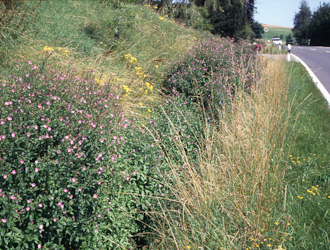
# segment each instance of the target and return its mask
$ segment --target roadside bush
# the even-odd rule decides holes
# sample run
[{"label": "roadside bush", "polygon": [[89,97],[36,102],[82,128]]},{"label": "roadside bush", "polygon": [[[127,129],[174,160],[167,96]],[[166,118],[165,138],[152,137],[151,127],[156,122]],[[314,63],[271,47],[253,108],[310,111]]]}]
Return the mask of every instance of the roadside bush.
[{"label": "roadside bush", "polygon": [[199,98],[203,100],[204,107],[208,107],[213,102],[217,107],[221,107],[231,102],[232,97],[239,88],[249,91],[256,79],[256,72],[257,62],[255,48],[243,41],[235,44],[234,41],[229,39],[208,39],[195,45],[187,54],[182,56],[181,60],[171,63],[171,68],[165,73],[166,79],[163,85],[166,93],[178,93],[183,94],[193,102],[198,102]]},{"label": "roadside bush", "polygon": [[120,97],[114,93],[112,87],[108,84],[100,86],[94,80],[92,72],[80,77],[73,69],[62,70],[48,66],[43,67],[29,62],[23,65],[17,64],[16,69],[5,79],[1,80],[0,91],[2,97],[0,101],[1,114],[0,127],[0,174],[1,178],[0,195],[0,244],[3,249],[34,249],[38,248],[61,249],[111,249],[136,245],[132,237],[143,229],[144,214],[139,212],[152,208],[154,201],[151,197],[156,194],[160,197],[160,188],[156,181],[158,175],[154,170],[161,156],[154,149],[149,137],[135,120],[124,116],[118,102]]}]

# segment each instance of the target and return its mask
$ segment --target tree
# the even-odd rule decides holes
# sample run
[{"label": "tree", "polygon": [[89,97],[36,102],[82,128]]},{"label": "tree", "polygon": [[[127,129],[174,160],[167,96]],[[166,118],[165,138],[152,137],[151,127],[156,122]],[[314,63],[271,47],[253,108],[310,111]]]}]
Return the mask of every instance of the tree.
[{"label": "tree", "polygon": [[240,0],[233,0],[231,1],[222,1],[221,8],[222,9],[210,10],[210,21],[214,28],[211,33],[222,35],[220,36],[227,36],[232,37],[237,39],[242,37],[244,38],[248,36],[250,32],[248,29],[245,7],[244,3]]},{"label": "tree", "polygon": [[314,13],[311,20],[309,27],[309,30],[311,42],[312,45],[326,45],[326,46],[330,45],[330,4],[328,3],[323,3]]},{"label": "tree", "polygon": [[[157,0],[163,4],[159,5],[166,8],[166,12],[170,12],[170,15],[183,21],[187,24],[199,29],[211,30],[213,34],[218,34],[222,36],[227,36],[235,38],[245,38],[249,36],[253,36],[252,28],[253,20],[253,16],[255,9],[255,0],[189,0],[189,4],[168,4],[173,2],[169,0]],[[192,17],[192,15],[197,16],[197,18]]]},{"label": "tree", "polygon": [[258,39],[262,38],[262,34],[264,33],[264,27],[258,22],[253,22],[251,27],[253,32],[254,32],[254,37]]},{"label": "tree", "polygon": [[288,34],[288,36],[286,36],[286,43],[288,44],[292,44],[293,42],[293,40],[291,34]]},{"label": "tree", "polygon": [[294,20],[294,27],[292,30],[297,42],[301,44],[307,44],[308,40],[308,33],[309,25],[311,18],[311,11],[306,1],[304,0],[300,3],[299,12],[295,15]]},{"label": "tree", "polygon": [[253,17],[255,10],[255,0],[246,0],[245,3],[245,7],[247,20],[249,24],[250,25],[252,26],[254,22],[254,18]]}]

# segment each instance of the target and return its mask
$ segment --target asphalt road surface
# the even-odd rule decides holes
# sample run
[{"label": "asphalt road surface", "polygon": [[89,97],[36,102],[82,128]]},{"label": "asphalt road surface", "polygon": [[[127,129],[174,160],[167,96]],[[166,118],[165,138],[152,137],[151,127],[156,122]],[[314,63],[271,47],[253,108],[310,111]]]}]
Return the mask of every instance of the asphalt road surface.
[{"label": "asphalt road surface", "polygon": [[330,47],[324,47],[304,46],[292,46],[292,51],[291,49],[292,54],[296,55],[297,56],[304,61],[318,78],[329,93],[330,93]]}]

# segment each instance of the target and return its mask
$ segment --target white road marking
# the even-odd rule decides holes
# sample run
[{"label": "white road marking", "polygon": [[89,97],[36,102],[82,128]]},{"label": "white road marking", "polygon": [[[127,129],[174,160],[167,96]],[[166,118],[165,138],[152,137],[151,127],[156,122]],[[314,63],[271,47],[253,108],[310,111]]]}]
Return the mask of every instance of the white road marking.
[{"label": "white road marking", "polygon": [[316,51],[316,49],[315,49],[311,49],[309,50]]},{"label": "white road marking", "polygon": [[298,57],[297,56],[292,54],[292,56],[298,60],[306,69],[312,78],[317,87],[321,92],[327,101],[330,108],[330,93],[326,90],[324,86],[313,72],[307,65],[307,64]]},{"label": "white road marking", "polygon": [[330,51],[326,51],[326,53],[330,53]]}]

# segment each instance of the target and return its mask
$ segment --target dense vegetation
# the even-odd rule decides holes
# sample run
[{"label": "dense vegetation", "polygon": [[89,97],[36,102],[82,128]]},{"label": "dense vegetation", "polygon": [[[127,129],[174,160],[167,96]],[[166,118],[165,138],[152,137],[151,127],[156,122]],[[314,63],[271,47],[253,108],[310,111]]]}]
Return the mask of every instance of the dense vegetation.
[{"label": "dense vegetation", "polygon": [[300,3],[299,12],[295,15],[293,32],[296,39],[299,44],[308,45],[306,44],[329,46],[330,44],[330,28],[329,30],[330,22],[330,3],[325,3],[321,4],[316,11],[312,13],[309,7],[307,2],[304,0]]},{"label": "dense vegetation", "polygon": [[[308,79],[296,64],[285,65],[281,63],[259,59],[256,48],[247,41],[221,38],[180,25],[171,18],[176,12],[165,12],[161,5],[128,4],[120,0],[103,0],[98,2],[86,0],[8,1],[1,3],[0,52],[0,221],[0,249],[9,249],[201,249],[325,249],[328,245],[329,208],[328,172],[329,128],[319,118],[329,114]],[[208,8],[221,1],[203,1],[196,16],[206,18],[210,13]],[[292,66],[293,77],[287,82],[285,66]],[[299,99],[289,94],[297,90]],[[180,5],[186,11],[197,10]]]}]

